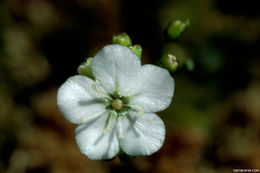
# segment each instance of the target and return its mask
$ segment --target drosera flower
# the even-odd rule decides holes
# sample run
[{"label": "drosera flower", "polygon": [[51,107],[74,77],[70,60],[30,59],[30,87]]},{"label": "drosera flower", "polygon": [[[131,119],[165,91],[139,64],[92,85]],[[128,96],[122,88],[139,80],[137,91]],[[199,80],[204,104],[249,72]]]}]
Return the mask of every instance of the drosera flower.
[{"label": "drosera flower", "polygon": [[174,82],[168,71],[154,65],[141,65],[140,59],[127,47],[115,44],[106,46],[93,57],[91,68],[95,81],[83,75],[76,75],[71,77],[59,88],[57,98],[58,108],[67,120],[78,125],[75,131],[76,141],[81,152],[91,159],[98,160],[109,159],[113,158],[123,151],[125,153],[130,156],[150,155],[160,149],[165,139],[165,126],[161,119],[154,113],[166,109],[170,104],[173,96],[174,86]]}]

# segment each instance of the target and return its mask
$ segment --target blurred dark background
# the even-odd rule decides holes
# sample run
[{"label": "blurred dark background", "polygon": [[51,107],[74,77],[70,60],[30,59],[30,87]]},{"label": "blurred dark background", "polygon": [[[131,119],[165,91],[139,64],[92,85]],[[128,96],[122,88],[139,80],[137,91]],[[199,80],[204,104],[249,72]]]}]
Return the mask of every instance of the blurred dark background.
[{"label": "blurred dark background", "polygon": [[[259,6],[256,1],[216,0],[187,0],[179,1],[163,0],[159,1],[115,0],[1,0],[0,4],[0,172],[15,173],[74,173],[136,172],[185,173],[229,173],[235,168],[260,168],[260,58],[259,48],[260,36],[260,19]],[[134,44],[141,44],[144,50],[142,63],[155,63],[160,57],[164,41],[163,32],[171,19],[189,19],[191,24],[189,28],[177,42],[169,46],[181,58],[192,58],[195,64],[194,70],[190,72],[184,68],[172,74],[175,80],[175,94],[171,107],[159,114],[165,123],[167,131],[165,143],[160,151],[149,157],[138,157],[131,164],[122,165],[117,158],[112,162],[92,161],[80,153],[75,143],[74,132],[75,125],[68,123],[58,111],[56,104],[56,94],[58,88],[68,77],[77,74],[77,67],[86,57],[95,55],[104,45],[111,43],[112,36],[117,33],[126,32],[130,35]]]}]

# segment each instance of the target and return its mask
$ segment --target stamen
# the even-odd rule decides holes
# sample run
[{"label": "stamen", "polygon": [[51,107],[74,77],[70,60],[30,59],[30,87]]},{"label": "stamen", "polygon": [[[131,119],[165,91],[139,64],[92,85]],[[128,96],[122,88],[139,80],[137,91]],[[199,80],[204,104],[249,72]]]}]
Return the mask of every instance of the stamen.
[{"label": "stamen", "polygon": [[139,109],[139,114],[141,117],[144,113],[144,108],[141,106],[128,104],[125,106],[130,106],[128,107]]},{"label": "stamen", "polygon": [[119,135],[118,138],[121,139],[126,138],[122,135]]},{"label": "stamen", "polygon": [[107,98],[111,100],[113,100],[107,93],[103,92],[97,90],[96,86],[100,84],[99,83],[97,79],[92,85],[93,86],[91,86],[94,91],[98,94]]},{"label": "stamen", "polygon": [[124,137],[121,123],[119,122],[117,123],[118,133],[118,137],[119,139],[123,139]]},{"label": "stamen", "polygon": [[80,117],[80,121],[83,125],[84,124],[97,118],[103,114],[107,112],[107,111],[108,110],[104,111],[93,116],[88,119],[85,117]]},{"label": "stamen", "polygon": [[112,120],[113,120],[113,117],[115,112],[113,111],[112,110],[109,114],[108,121],[104,130],[103,133],[106,134],[110,128]]}]

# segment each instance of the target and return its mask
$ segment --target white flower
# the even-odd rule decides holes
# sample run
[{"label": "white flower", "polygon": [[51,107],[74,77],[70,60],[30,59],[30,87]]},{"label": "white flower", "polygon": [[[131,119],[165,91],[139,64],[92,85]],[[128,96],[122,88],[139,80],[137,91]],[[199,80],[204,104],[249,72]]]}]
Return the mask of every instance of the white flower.
[{"label": "white flower", "polygon": [[119,154],[120,150],[131,156],[150,155],[160,149],[164,141],[165,135],[165,128],[163,122],[154,112],[162,111],[168,107],[173,96],[174,86],[174,82],[168,71],[162,68],[152,65],[142,65],[139,59],[129,48],[119,45],[107,45],[93,58],[91,68],[96,81],[84,76],[78,75],[70,77],[58,90],[57,101],[58,107],[66,119],[72,123],[80,124],[75,130],[76,137],[76,141],[82,153],[93,159],[109,159],[114,157]]}]

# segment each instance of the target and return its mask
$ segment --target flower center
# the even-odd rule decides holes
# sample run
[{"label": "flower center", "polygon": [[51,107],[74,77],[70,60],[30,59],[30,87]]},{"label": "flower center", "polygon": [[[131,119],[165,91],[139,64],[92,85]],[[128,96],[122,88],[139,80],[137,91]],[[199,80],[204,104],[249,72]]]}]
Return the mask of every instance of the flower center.
[{"label": "flower center", "polygon": [[[106,107],[107,110],[112,111],[113,111],[113,114],[117,116],[124,116],[128,115],[128,111],[131,110],[138,112],[141,117],[144,113],[144,108],[141,106],[130,104],[129,103],[129,97],[120,96],[117,92],[115,92],[112,94],[108,94],[105,92],[99,91],[97,88],[100,82],[96,81],[92,84],[92,87],[93,91],[100,95],[104,97],[104,103]],[[82,120],[83,124],[85,121],[83,118]],[[101,87],[100,85],[99,87]]]},{"label": "flower center", "polygon": [[111,105],[113,109],[117,110],[121,110],[122,109],[124,105],[122,100],[118,99],[115,99],[113,100]]}]

